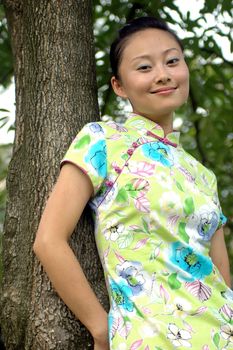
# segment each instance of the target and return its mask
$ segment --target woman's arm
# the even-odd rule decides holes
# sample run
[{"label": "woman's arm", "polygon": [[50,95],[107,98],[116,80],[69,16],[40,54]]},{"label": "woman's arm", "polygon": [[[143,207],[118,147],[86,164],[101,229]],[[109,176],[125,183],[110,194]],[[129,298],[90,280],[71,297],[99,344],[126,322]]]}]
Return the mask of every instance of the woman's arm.
[{"label": "woman's arm", "polygon": [[230,288],[231,286],[230,269],[228,255],[225,242],[223,229],[221,228],[217,231],[216,231],[211,240],[210,257],[211,257],[213,262],[217,267],[222,275],[226,283]]},{"label": "woman's arm", "polygon": [[80,169],[73,165],[68,163],[62,167],[58,180],[52,192],[42,216],[33,248],[35,253],[41,262],[51,281],[55,289],[66,304],[79,320],[85,325],[92,335],[95,341],[95,349],[108,350],[107,321],[107,313],[101,305],[91,288],[73,252],[68,244],[68,240],[72,233],[81,215],[83,210],[93,191],[92,185],[88,177]]}]

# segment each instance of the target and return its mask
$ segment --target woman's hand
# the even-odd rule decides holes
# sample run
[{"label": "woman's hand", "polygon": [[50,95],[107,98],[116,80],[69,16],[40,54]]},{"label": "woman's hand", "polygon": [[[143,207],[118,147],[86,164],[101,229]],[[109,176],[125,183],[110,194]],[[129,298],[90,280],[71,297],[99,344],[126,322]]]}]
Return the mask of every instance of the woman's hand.
[{"label": "woman's hand", "polygon": [[95,341],[94,344],[94,350],[110,350],[108,339],[104,339],[106,340],[99,341]]},{"label": "woman's hand", "polygon": [[102,320],[100,319],[101,328],[103,329],[97,331],[97,328],[95,334],[93,334],[94,344],[94,350],[110,350],[109,344],[108,333],[108,327],[107,320],[108,319],[104,318]]}]

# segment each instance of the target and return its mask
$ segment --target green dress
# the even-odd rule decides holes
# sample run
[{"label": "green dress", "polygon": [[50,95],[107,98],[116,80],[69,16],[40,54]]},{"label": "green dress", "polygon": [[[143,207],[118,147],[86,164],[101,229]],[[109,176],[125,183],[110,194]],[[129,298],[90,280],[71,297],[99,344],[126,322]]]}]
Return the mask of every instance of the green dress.
[{"label": "green dress", "polygon": [[68,162],[74,163],[88,175],[94,187],[94,194],[90,201],[95,214],[96,229],[95,234],[97,247],[104,271],[110,300],[109,323],[109,332],[110,350],[162,350],[192,348],[196,350],[233,349],[233,293],[226,285],[221,275],[209,256],[210,240],[215,231],[223,225],[226,220],[219,205],[215,175],[185,151],[179,143],[179,132],[173,132],[164,137],[163,130],[158,124],[139,115],[131,114],[123,126],[113,122],[89,123],[80,131],[67,152],[61,164]]}]

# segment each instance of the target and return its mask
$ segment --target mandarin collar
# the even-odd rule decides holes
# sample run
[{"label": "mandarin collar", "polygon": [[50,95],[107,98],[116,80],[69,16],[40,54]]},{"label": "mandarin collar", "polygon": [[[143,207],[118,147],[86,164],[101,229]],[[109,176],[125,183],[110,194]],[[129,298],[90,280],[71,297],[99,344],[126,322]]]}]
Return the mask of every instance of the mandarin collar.
[{"label": "mandarin collar", "polygon": [[127,126],[125,127],[130,126],[134,128],[138,131],[139,134],[143,135],[147,135],[151,133],[156,135],[160,138],[166,139],[175,144],[178,145],[180,140],[180,132],[178,131],[173,131],[169,133],[165,137],[163,128],[160,125],[153,121],[143,116],[133,113],[129,113],[129,114],[126,121],[124,125]]}]

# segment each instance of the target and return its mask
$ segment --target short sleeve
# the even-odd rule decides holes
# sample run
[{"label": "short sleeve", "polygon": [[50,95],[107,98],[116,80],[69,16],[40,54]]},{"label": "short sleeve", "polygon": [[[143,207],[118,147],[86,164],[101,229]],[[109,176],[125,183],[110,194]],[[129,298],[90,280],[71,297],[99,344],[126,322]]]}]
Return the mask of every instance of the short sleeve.
[{"label": "short sleeve", "polygon": [[107,165],[106,144],[104,131],[100,123],[93,122],[85,125],[82,129],[77,135],[71,144],[69,148],[61,162],[61,167],[67,162],[71,163],[75,165],[81,169],[90,179],[94,189],[94,195],[97,193],[107,175]]},{"label": "short sleeve", "polygon": [[213,172],[212,188],[213,197],[213,201],[216,205],[218,207],[219,213],[219,218],[218,225],[217,229],[221,228],[222,226],[226,224],[227,220],[226,216],[223,214],[221,206],[219,200],[218,193],[217,180],[215,175]]}]

